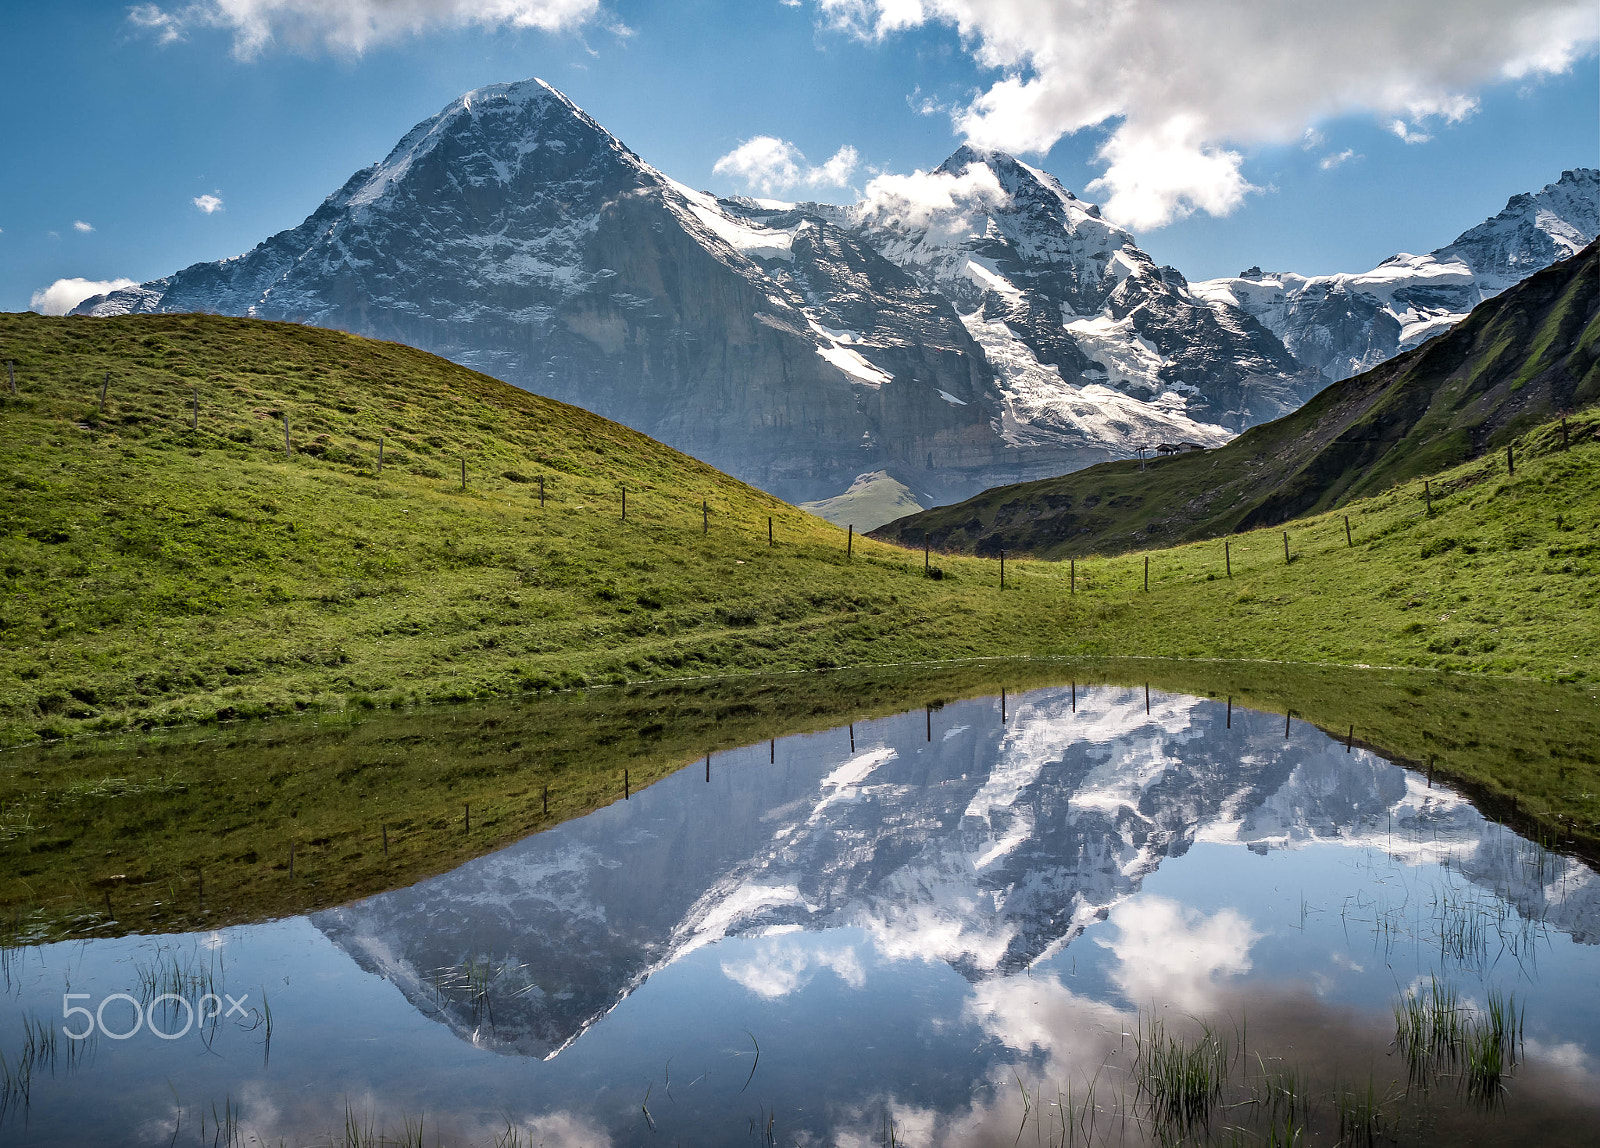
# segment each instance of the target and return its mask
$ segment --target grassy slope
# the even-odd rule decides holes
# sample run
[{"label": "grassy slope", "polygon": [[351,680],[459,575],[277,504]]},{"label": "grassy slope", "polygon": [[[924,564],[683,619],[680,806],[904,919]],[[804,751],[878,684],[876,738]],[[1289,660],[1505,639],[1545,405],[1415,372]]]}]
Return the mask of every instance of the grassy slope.
[{"label": "grassy slope", "polygon": [[[368,704],[487,697],[592,682],[985,655],[1215,656],[1423,666],[1556,678],[1585,674],[1600,659],[1594,531],[1600,518],[1600,423],[1574,418],[1574,449],[1562,453],[1546,429],[1524,436],[1514,479],[1495,456],[1439,475],[1434,515],[1424,516],[1419,490],[1393,491],[1350,507],[1358,545],[1346,549],[1339,520],[1325,516],[1294,527],[1295,563],[1284,565],[1276,531],[1235,537],[1233,580],[1224,579],[1221,543],[1186,546],[1153,556],[1151,593],[1144,594],[1139,556],[1079,562],[1078,594],[1060,563],[1007,563],[1008,592],[997,593],[995,562],[943,558],[944,580],[923,578],[921,555],[860,539],[847,563],[843,532],[623,428],[403,347],[302,327],[203,316],[68,319],[0,316],[0,355],[18,360],[21,395],[0,397],[0,512],[4,518],[0,737],[6,740]],[[279,411],[289,410],[298,453],[283,461]],[[115,372],[105,415],[96,413],[96,385],[105,369]],[[201,386],[201,430],[187,429],[190,385]],[[378,432],[386,434],[386,470],[372,474]],[[470,488],[462,494],[454,467],[467,454]],[[550,501],[542,510],[531,477],[543,474]],[[710,533],[701,534],[701,498],[712,505]],[[629,488],[627,523],[618,516],[621,483]],[[773,516],[778,546],[767,547],[766,516]]]},{"label": "grassy slope", "polygon": [[1155,547],[1283,522],[1429,475],[1492,450],[1558,413],[1600,400],[1600,244],[1582,254],[1544,271],[1486,303],[1446,335],[1355,378],[1330,385],[1293,414],[1252,429],[1221,449],[1160,460],[1141,470],[1138,461],[1101,464],[1066,476],[988,490],[967,501],[909,516],[880,529],[875,536],[919,546],[926,535],[938,550],[992,555],[1002,549],[1056,558]]}]

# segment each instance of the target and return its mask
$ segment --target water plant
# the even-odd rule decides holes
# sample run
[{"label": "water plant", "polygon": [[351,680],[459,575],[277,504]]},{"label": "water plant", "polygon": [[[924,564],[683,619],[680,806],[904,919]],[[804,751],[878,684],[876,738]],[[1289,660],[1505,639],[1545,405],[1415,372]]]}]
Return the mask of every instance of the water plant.
[{"label": "water plant", "polygon": [[1197,1036],[1168,1033],[1164,1020],[1140,1016],[1135,1033],[1134,1075],[1140,1095],[1145,1098],[1150,1119],[1159,1128],[1182,1136],[1209,1126],[1213,1112],[1220,1101],[1234,1064],[1234,1052],[1227,1037],[1209,1023],[1200,1022]]}]

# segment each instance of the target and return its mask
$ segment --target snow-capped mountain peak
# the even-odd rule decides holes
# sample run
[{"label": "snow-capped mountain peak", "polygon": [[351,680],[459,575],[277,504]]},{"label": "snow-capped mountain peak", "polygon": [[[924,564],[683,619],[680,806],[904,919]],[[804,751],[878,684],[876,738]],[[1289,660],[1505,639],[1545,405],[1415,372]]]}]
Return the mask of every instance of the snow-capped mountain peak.
[{"label": "snow-capped mountain peak", "polygon": [[1559,180],[1536,192],[1513,195],[1499,214],[1467,230],[1449,244],[1423,255],[1395,254],[1365,273],[1307,276],[1290,273],[1262,273],[1258,266],[1238,276],[1193,284],[1195,294],[1224,309],[1242,308],[1277,335],[1298,359],[1333,381],[1359,373],[1450,328],[1478,304],[1552,263],[1572,256],[1600,235],[1600,169],[1582,168],[1563,172]]}]

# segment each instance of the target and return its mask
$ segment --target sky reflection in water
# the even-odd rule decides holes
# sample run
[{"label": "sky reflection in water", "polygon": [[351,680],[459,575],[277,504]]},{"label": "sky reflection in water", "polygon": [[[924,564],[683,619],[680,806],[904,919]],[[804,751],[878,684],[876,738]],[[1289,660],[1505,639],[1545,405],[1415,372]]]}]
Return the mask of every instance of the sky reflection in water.
[{"label": "sky reflection in water", "polygon": [[[1027,1100],[1046,1137],[1059,1103],[1095,1082],[1101,1107],[1124,1076],[1141,1020],[1217,1017],[1264,1065],[1298,1068],[1323,1083],[1406,1080],[1389,1047],[1396,994],[1438,974],[1479,1005],[1491,988],[1514,992],[1526,1011],[1525,1058],[1493,1120],[1448,1103],[1425,1131],[1432,1138],[1583,1143],[1600,1111],[1600,878],[1519,838],[1446,789],[1300,723],[1221,705],[1133,689],[1068,687],[1011,697],[963,702],[854,726],[811,735],[719,755],[621,801],[418,885],[303,918],[209,935],[64,943],[10,955],[0,1007],[0,1049],[15,1066],[24,1017],[60,1027],[60,994],[133,992],[158,960],[219,967],[228,992],[272,1009],[270,1050],[257,1011],[224,1019],[212,1037],[95,1039],[77,1066],[35,1067],[26,1099],[11,1095],[0,1141],[32,1144],[213,1142],[216,1117],[236,1113],[246,1138],[304,1144],[342,1127],[347,1105],[393,1131],[421,1114],[447,1141],[489,1143],[510,1121],[544,1144],[747,1143],[771,1120],[778,1143],[880,1144],[888,1117],[904,1144],[1013,1144]],[[132,1006],[112,1005],[105,1016],[126,1028]],[[1140,1127],[1124,1122],[1115,1134],[1136,1144]]]}]

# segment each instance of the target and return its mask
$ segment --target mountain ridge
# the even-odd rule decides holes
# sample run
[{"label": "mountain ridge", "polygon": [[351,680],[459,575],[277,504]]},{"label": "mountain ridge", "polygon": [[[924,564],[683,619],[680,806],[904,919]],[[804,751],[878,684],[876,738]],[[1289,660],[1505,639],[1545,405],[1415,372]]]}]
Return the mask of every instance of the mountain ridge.
[{"label": "mountain ridge", "polygon": [[384,159],[360,169],[303,221],[241,254],[83,302],[78,315],[200,311],[310,323],[407,343],[534,391],[613,418],[792,502],[813,505],[830,518],[868,508],[845,494],[876,474],[890,475],[923,506],[958,500],[1000,483],[1043,478],[1132,454],[1161,439],[1219,446],[1241,430],[1293,411],[1328,380],[1298,359],[1256,305],[1157,265],[1134,240],[1046,172],[1003,153],[963,145],[935,170],[885,184],[890,190],[850,207],[715,197],[668,178],[541,79],[475,88],[405,133]]},{"label": "mountain ridge", "polygon": [[1057,478],[996,489],[962,503],[913,514],[872,532],[875,538],[955,552],[1013,552],[1055,558],[1147,548],[1283,523],[1480,456],[1542,419],[1600,401],[1600,246],[1598,241],[1576,256],[1545,269],[1482,304],[1450,331],[1361,375],[1332,384],[1288,417],[1253,428],[1219,450],[1179,455],[1150,464],[1109,463]]}]

